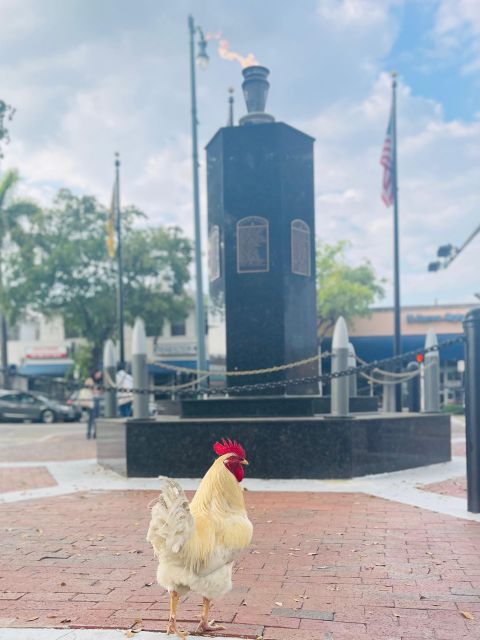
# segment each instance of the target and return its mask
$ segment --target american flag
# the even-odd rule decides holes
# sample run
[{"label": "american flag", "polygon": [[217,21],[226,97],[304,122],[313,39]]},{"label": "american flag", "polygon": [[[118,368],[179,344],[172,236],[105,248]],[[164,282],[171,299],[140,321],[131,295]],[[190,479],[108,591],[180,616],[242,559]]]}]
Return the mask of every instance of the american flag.
[{"label": "american flag", "polygon": [[382,192],[381,196],[383,201],[387,207],[392,205],[394,196],[393,191],[393,108],[392,108],[380,160],[380,164],[384,167],[382,186]]}]

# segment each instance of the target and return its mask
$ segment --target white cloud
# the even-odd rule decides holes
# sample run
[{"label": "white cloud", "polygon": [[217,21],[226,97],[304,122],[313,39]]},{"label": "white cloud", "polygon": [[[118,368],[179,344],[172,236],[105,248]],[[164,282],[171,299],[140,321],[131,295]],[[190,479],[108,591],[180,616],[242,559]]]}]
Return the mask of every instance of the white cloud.
[{"label": "white cloud", "polygon": [[21,7],[18,0],[2,0],[0,4],[0,38],[3,44],[7,44],[15,41],[19,38],[27,36],[42,23],[42,19],[41,12],[36,12],[33,8],[33,4],[32,0],[23,0]]},{"label": "white cloud", "polygon": [[386,0],[379,1],[377,0],[319,0],[317,7],[318,14],[324,19],[330,22],[333,28],[337,29],[352,28],[356,29],[369,28],[382,24],[387,20],[391,6],[399,3],[398,1]]},{"label": "white cloud", "polygon": [[474,73],[480,71],[480,3],[476,0],[441,0],[436,14],[434,32],[441,47],[447,51],[456,49],[461,51],[463,56],[466,60],[462,67],[464,73]]},{"label": "white cloud", "polygon": [[[455,301],[469,299],[478,288],[478,274],[472,257],[480,246],[480,239],[469,249],[470,261],[462,256],[447,270],[434,275],[427,272],[427,264],[435,258],[437,246],[449,242],[460,245],[478,222],[478,186],[480,182],[480,169],[477,159],[480,146],[480,119],[470,123],[445,120],[440,106],[433,101],[414,96],[401,81],[398,88],[398,134],[399,196],[402,265],[402,287],[404,299],[410,302],[432,302],[434,298]],[[299,123],[299,127],[316,138],[316,196],[317,235],[331,243],[343,238],[351,241],[350,258],[355,262],[365,257],[371,259],[379,275],[387,277],[391,288],[392,276],[392,208],[386,209],[380,199],[382,169],[379,160],[390,109],[390,78],[383,73],[374,85],[370,95],[364,101],[333,105],[310,121]],[[386,301],[391,302],[390,291]]]}]

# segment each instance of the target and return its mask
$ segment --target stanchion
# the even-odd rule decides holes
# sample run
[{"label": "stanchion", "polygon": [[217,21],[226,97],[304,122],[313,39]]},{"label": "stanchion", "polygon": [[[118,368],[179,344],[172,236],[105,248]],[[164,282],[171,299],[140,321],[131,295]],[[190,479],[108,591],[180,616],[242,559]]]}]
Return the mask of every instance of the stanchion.
[{"label": "stanchion", "polygon": [[[133,388],[146,389],[148,385],[147,352],[146,335],[144,323],[140,317],[135,320],[132,338],[132,366]],[[149,418],[149,396],[145,393],[140,394],[136,393],[133,398],[133,417],[137,419]]]},{"label": "stanchion", "polygon": [[117,417],[117,405],[116,390],[113,384],[115,384],[116,372],[116,360],[114,346],[112,340],[108,339],[104,346],[103,359],[103,363],[105,387],[105,407],[104,414],[106,418],[113,418]]},{"label": "stanchion", "polygon": [[467,485],[467,497],[468,511],[475,513],[480,513],[480,307],[468,312],[464,321],[464,328],[466,340],[465,351],[465,395],[466,437]]},{"label": "stanchion", "polygon": [[[424,408],[425,412],[436,412],[440,411],[440,358],[438,350],[436,351],[430,351],[425,354],[424,387]],[[437,345],[438,343],[436,334],[430,329],[426,335],[425,348],[427,349]]]},{"label": "stanchion", "polygon": [[[349,384],[349,397],[356,397],[358,392],[357,391],[357,374],[352,374],[348,376]],[[348,347],[349,351],[348,354],[348,368],[355,368],[357,363],[356,358],[355,350],[353,344],[349,341]]]},{"label": "stanchion", "polygon": [[[419,368],[419,364],[416,362],[410,362],[407,366],[407,372],[412,373],[412,377],[408,380],[407,384],[408,394],[408,408],[409,412],[420,412],[421,404],[421,396]],[[413,376],[413,372],[417,372],[417,375]]]},{"label": "stanchion", "polygon": [[[341,315],[336,323],[333,335],[332,346],[332,373],[343,371],[347,369],[349,350],[348,346],[349,340],[347,327],[344,319]],[[331,415],[346,416],[349,412],[349,381],[347,376],[332,378],[331,385]]]}]

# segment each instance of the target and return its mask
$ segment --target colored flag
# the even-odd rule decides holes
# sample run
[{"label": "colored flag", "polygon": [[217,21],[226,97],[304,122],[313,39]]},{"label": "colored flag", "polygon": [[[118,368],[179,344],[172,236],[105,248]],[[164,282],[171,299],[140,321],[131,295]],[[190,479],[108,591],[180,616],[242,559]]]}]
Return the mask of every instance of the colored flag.
[{"label": "colored flag", "polygon": [[393,104],[392,107],[381,156],[380,163],[384,167],[382,186],[382,191],[381,196],[383,201],[387,207],[392,205],[394,200],[393,185],[393,173],[394,169],[393,154]]}]

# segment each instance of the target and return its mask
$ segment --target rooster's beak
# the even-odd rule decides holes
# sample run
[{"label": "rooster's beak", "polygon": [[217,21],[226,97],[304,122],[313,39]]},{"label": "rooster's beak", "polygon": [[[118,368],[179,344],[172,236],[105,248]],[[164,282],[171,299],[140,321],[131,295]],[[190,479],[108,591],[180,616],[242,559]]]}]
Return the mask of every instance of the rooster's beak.
[{"label": "rooster's beak", "polygon": [[241,461],[242,466],[243,465],[247,465],[248,466],[249,464],[247,460],[245,459]]}]

